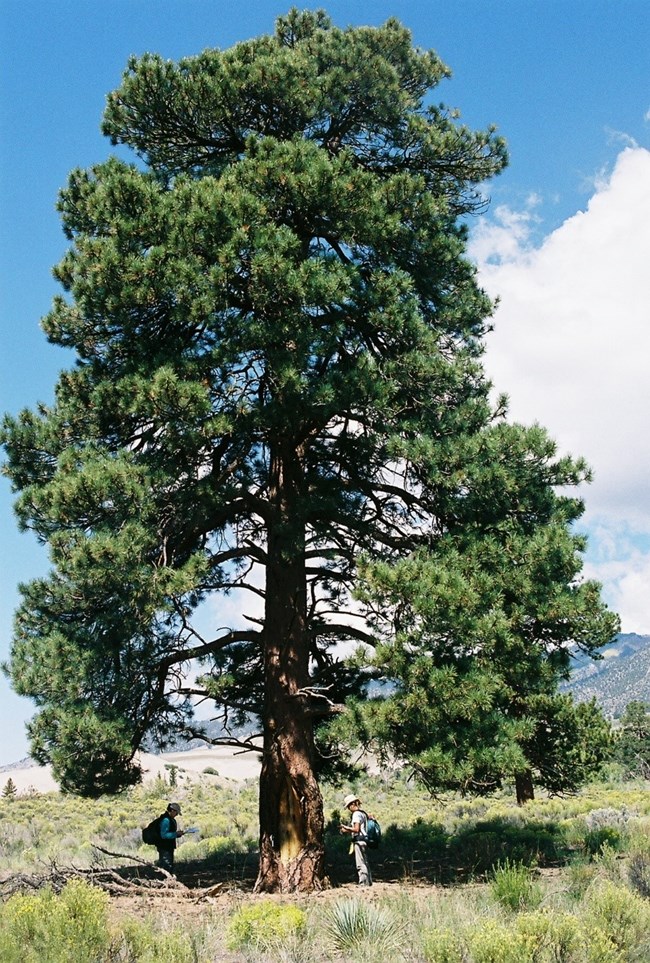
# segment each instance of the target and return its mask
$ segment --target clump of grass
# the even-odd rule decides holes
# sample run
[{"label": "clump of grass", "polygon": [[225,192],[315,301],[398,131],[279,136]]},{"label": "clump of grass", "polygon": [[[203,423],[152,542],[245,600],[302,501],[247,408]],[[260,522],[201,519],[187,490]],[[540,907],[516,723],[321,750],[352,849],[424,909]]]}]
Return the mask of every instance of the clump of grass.
[{"label": "clump of grass", "polygon": [[490,884],[490,889],[494,898],[502,907],[514,911],[535,908],[542,902],[542,890],[533,880],[531,870],[522,864],[510,862],[507,858],[503,863],[499,863],[493,872]]},{"label": "clump of grass", "polygon": [[352,955],[356,959],[366,958],[374,955],[385,958],[399,952],[403,941],[404,929],[401,921],[387,910],[358,900],[343,900],[332,907],[324,918],[324,931],[328,942],[334,950]]},{"label": "clump of grass", "polygon": [[566,870],[565,876],[567,887],[566,887],[569,898],[575,902],[579,902],[597,877],[597,868],[588,858],[582,857],[578,857],[571,861]]}]

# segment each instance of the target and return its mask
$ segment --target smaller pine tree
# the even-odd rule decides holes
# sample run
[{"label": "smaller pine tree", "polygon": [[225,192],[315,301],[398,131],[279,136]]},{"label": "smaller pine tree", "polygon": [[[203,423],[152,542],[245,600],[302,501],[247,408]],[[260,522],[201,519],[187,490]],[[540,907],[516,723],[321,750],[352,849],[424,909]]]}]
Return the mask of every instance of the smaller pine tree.
[{"label": "smaller pine tree", "polygon": [[18,791],[16,786],[11,777],[9,777],[5,785],[2,790],[1,794],[3,798],[8,799],[12,799],[16,797]]},{"label": "smaller pine tree", "polygon": [[632,701],[626,707],[620,721],[620,728],[615,749],[615,757],[624,767],[626,776],[633,778],[640,776],[644,778],[650,778],[650,704],[638,701]]}]

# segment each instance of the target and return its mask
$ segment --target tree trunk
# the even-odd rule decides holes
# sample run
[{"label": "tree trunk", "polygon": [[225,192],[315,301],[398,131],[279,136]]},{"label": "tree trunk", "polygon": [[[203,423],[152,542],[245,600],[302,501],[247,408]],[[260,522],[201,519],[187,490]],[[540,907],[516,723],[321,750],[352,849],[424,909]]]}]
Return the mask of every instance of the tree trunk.
[{"label": "tree trunk", "polygon": [[530,801],[534,800],[534,788],[532,774],[531,770],[526,770],[515,774],[515,783],[517,804],[521,806]]},{"label": "tree trunk", "polygon": [[292,476],[299,464],[296,452],[270,456],[273,489],[270,494],[276,509],[268,529],[266,604],[264,632],[265,663],[264,748],[260,780],[260,864],[255,890],[259,892],[278,892],[311,891],[322,887],[324,860],[322,796],[314,773],[313,721],[309,711],[309,641],[306,618],[306,590],[304,544],[304,524],[299,515],[296,496],[299,485]]}]

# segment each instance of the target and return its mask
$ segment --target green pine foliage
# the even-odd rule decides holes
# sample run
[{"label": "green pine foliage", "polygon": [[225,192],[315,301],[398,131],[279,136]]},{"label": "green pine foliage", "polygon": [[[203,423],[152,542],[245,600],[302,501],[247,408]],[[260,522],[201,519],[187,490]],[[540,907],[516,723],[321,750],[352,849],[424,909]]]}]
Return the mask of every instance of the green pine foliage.
[{"label": "green pine foliage", "polygon": [[2,798],[6,801],[11,800],[15,798],[18,792],[17,787],[10,776],[7,781],[3,787],[1,794]]},{"label": "green pine foliage", "polygon": [[645,702],[633,701],[627,705],[620,720],[620,725],[615,743],[614,757],[621,765],[626,775],[633,777],[638,776],[646,779],[650,774],[650,718],[649,707]]}]

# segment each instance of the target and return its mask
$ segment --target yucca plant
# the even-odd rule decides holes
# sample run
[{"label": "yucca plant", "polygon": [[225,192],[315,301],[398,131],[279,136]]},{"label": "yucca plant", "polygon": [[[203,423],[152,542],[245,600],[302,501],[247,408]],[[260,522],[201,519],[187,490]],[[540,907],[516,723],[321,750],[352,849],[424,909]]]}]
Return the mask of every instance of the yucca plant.
[{"label": "yucca plant", "polygon": [[399,954],[404,942],[404,928],[400,920],[385,909],[353,899],[348,899],[335,904],[327,914],[324,921],[324,930],[328,941],[334,950],[353,955],[357,959],[379,956],[385,958],[392,954]]}]

